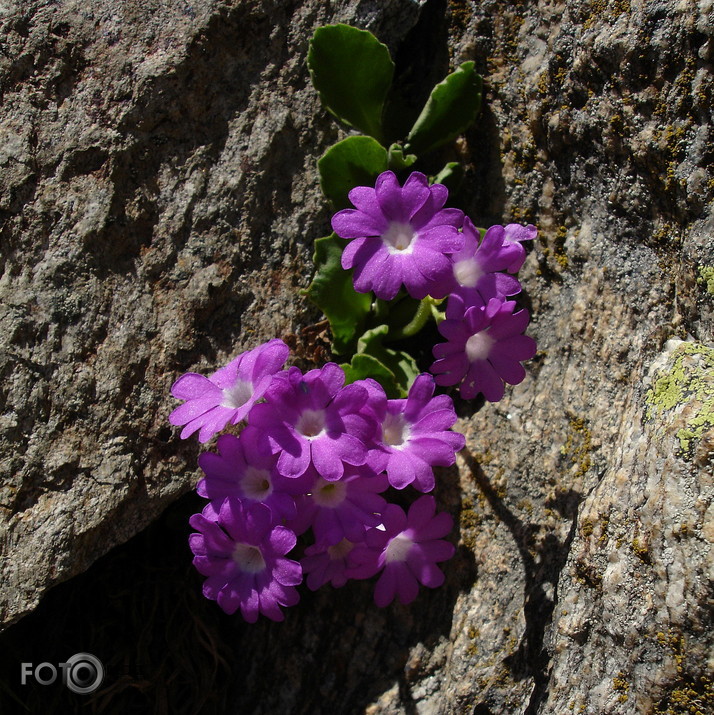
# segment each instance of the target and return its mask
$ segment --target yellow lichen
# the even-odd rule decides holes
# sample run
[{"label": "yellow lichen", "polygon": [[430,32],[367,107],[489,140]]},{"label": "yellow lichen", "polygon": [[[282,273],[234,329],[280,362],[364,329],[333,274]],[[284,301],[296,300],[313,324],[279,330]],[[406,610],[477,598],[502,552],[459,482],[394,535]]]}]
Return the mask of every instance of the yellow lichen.
[{"label": "yellow lichen", "polygon": [[664,413],[671,411],[684,404],[695,404],[696,408],[688,418],[686,426],[680,429],[677,433],[681,453],[688,453],[694,441],[699,440],[706,431],[714,428],[714,349],[697,343],[685,342],[674,349],[670,360],[671,364],[665,371],[661,371],[646,395],[645,400],[648,405],[647,418],[662,417]]},{"label": "yellow lichen", "polygon": [[569,458],[572,464],[577,465],[576,472],[576,476],[582,476],[590,469],[591,465],[592,439],[590,431],[586,426],[584,421],[580,418],[574,418],[570,420],[570,431],[567,437],[565,445],[561,449],[561,454]]},{"label": "yellow lichen", "polygon": [[714,295],[714,266],[699,266],[699,277],[697,280],[698,283],[705,284],[706,290],[710,295]]}]

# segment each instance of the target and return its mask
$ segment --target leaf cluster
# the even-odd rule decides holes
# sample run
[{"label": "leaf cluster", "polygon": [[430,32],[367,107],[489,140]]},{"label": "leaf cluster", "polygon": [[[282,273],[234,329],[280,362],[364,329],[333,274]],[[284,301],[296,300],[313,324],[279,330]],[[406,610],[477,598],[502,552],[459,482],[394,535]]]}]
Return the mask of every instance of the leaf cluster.
[{"label": "leaf cluster", "polygon": [[[353,187],[374,185],[378,175],[387,170],[399,172],[412,167],[420,158],[452,142],[474,122],[481,108],[482,78],[474,71],[474,62],[465,62],[434,87],[420,114],[404,139],[388,143],[383,117],[394,77],[394,65],[388,49],[370,33],[344,24],[319,27],[311,40],[308,55],[308,66],[312,82],[326,108],[338,121],[358,132],[334,144],[318,161],[321,189],[337,211],[351,206],[349,193]],[[388,304],[354,291],[351,271],[342,270],[340,259],[345,242],[334,234],[315,241],[315,277],[305,294],[322,310],[330,322],[334,353],[350,360],[343,365],[349,382],[366,377],[377,379],[392,397],[405,396],[418,371],[414,358],[406,352],[384,344],[403,334],[404,326],[414,324],[414,314],[425,307],[407,296],[400,295]],[[458,162],[449,162],[431,180],[455,190],[463,177],[463,169]]]}]

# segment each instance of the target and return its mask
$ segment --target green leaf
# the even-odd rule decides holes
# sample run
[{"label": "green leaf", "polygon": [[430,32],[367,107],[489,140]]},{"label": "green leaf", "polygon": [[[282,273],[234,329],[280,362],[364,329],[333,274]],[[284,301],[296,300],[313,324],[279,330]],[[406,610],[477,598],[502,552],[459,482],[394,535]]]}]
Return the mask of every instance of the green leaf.
[{"label": "green leaf", "polygon": [[452,195],[459,189],[464,178],[464,170],[462,165],[458,162],[449,162],[444,167],[433,179],[432,184],[436,183],[445,185],[449,190],[449,194]]},{"label": "green leaf", "polygon": [[321,188],[326,197],[333,203],[336,209],[351,207],[348,197],[349,191],[356,186],[364,185],[373,186],[378,175],[388,169],[387,152],[374,138],[363,136],[351,136],[333,145],[318,161]]},{"label": "green leaf", "polygon": [[313,85],[319,93],[324,106],[341,121],[381,141],[382,137],[382,113],[385,99],[393,78],[394,66],[387,47],[381,43],[369,32],[342,24],[323,26],[316,30],[310,43],[307,60]]},{"label": "green leaf", "polygon": [[400,392],[397,386],[394,374],[387,368],[376,358],[370,355],[362,354],[359,353],[353,356],[350,363],[345,363],[341,365],[345,373],[345,384],[350,384],[360,379],[371,378],[375,380],[383,387],[389,398],[395,399],[401,396]]},{"label": "green leaf", "polygon": [[357,352],[375,358],[394,376],[396,393],[398,397],[406,397],[409,389],[414,380],[419,373],[415,360],[406,352],[385,347],[382,343],[388,332],[388,325],[382,325],[365,332],[359,340],[357,346]]},{"label": "green leaf", "polygon": [[445,308],[446,307],[442,308],[445,299],[441,299],[433,302],[431,306],[431,312],[434,319],[438,326],[442,321],[446,319]]},{"label": "green leaf", "polygon": [[396,172],[408,168],[416,162],[417,156],[413,154],[404,155],[404,149],[399,143],[394,143],[389,147],[388,156],[388,165],[390,169]]},{"label": "green leaf", "polygon": [[474,121],[480,109],[481,103],[482,79],[474,70],[474,63],[470,61],[464,63],[440,83],[435,86],[425,106],[408,135],[405,150],[420,155],[431,151],[451,141],[466,130]]},{"label": "green leaf", "polygon": [[356,293],[352,283],[352,271],[343,270],[340,261],[344,242],[334,234],[327,237],[316,239],[315,244],[314,262],[317,270],[312,282],[305,292],[306,296],[323,311],[330,323],[333,340],[333,349],[336,354],[346,354],[350,351],[363,328],[371,306],[371,294]]}]

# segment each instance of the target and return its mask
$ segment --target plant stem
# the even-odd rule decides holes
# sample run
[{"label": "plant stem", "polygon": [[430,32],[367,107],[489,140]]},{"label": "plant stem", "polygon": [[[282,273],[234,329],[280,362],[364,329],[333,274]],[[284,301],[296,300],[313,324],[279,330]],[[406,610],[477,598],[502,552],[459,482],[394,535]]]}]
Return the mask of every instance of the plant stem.
[{"label": "plant stem", "polygon": [[374,312],[375,318],[377,318],[378,322],[383,322],[389,314],[389,302],[382,299],[376,299],[372,305],[372,309]]},{"label": "plant stem", "polygon": [[390,331],[386,338],[390,341],[394,341],[408,338],[413,336],[419,332],[425,325],[432,315],[431,307],[434,303],[432,297],[428,296],[421,301],[417,310],[414,316],[410,322],[397,330]]}]

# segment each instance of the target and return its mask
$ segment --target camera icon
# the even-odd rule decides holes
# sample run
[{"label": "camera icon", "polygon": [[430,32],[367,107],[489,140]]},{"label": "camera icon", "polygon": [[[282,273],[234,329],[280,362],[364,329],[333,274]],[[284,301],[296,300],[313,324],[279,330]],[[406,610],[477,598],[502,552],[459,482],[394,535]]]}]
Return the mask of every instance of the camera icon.
[{"label": "camera icon", "polygon": [[66,686],[73,692],[81,694],[86,694],[91,693],[99,688],[104,678],[104,669],[102,663],[96,656],[86,653],[77,653],[68,659],[64,665],[68,666],[64,671],[64,681]]}]

